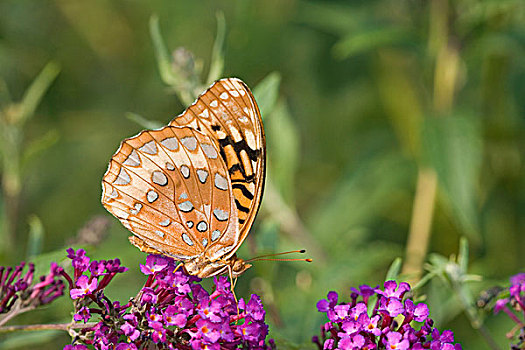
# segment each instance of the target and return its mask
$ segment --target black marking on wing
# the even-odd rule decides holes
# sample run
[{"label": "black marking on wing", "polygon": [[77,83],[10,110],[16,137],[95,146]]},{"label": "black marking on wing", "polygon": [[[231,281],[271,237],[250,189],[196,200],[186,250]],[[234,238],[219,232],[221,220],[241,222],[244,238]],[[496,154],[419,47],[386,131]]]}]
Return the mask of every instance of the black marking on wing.
[{"label": "black marking on wing", "polygon": [[250,209],[245,207],[241,205],[239,201],[236,199],[235,198],[235,202],[238,210],[246,213],[249,213]]},{"label": "black marking on wing", "polygon": [[233,184],[232,182],[232,188],[235,189],[240,189],[243,195],[250,200],[253,200],[254,198],[253,194],[247,189],[245,185],[237,183]]},{"label": "black marking on wing", "polygon": [[233,164],[228,170],[231,176],[232,175],[237,171],[241,171],[245,180],[244,182],[249,181],[250,183],[253,177],[254,176],[249,177],[245,175],[244,170],[239,163],[235,163],[237,164]]},{"label": "black marking on wing", "polygon": [[[231,136],[226,136],[225,138],[219,139],[220,151],[221,156],[227,163],[227,158],[224,149],[226,146],[231,145],[233,148],[238,158],[238,159],[242,159],[240,154],[243,149],[246,153],[251,161],[257,161],[261,155],[261,149],[254,150],[249,147],[245,139],[243,139],[237,142],[232,142]],[[247,176],[244,169],[239,162],[230,166],[229,173],[232,174],[237,171],[241,171],[242,175],[246,180],[246,182],[252,182],[255,177],[255,173],[250,176]]]}]

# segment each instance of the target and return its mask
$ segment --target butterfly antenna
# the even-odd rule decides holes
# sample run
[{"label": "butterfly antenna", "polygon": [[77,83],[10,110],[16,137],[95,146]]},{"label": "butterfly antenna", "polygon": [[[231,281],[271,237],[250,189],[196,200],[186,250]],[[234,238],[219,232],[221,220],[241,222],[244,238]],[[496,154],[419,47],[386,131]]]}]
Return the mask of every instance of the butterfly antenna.
[{"label": "butterfly antenna", "polygon": [[262,259],[250,260],[253,261],[301,261],[310,262],[314,261],[310,258],[300,259],[301,258],[293,259],[282,258],[280,259],[276,259],[260,258]]},{"label": "butterfly antenna", "polygon": [[289,259],[285,258],[281,259],[266,259],[269,257],[279,256],[282,255],[295,253],[299,253],[303,254],[307,251],[303,249],[301,250],[296,250],[284,252],[279,253],[262,255],[248,260],[246,260],[246,262],[259,261],[301,261],[312,262],[312,259],[306,258],[308,259]]}]

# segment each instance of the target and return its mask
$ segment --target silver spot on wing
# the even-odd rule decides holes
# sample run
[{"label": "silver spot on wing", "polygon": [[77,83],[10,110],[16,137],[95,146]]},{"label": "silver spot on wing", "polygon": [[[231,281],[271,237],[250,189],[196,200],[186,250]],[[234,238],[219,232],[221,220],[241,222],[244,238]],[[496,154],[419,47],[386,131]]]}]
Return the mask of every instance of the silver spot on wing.
[{"label": "silver spot on wing", "polygon": [[153,203],[154,201],[158,199],[159,196],[155,191],[151,190],[147,192],[147,200],[149,203]]},{"label": "silver spot on wing", "polygon": [[180,169],[182,174],[184,178],[189,178],[190,174],[190,169],[186,165],[182,165]]},{"label": "silver spot on wing", "polygon": [[108,198],[113,199],[117,198],[118,197],[118,193],[116,189],[113,186],[111,193],[107,195]]},{"label": "silver spot on wing", "polygon": [[167,177],[163,172],[159,171],[154,171],[152,174],[152,182],[158,185],[163,186],[167,185],[168,181]]},{"label": "silver spot on wing", "polygon": [[185,146],[184,147],[191,151],[193,151],[196,149],[197,145],[197,141],[195,137],[193,136],[188,136],[181,139],[181,143]]},{"label": "silver spot on wing", "polygon": [[221,233],[219,230],[214,230],[212,233],[211,237],[212,241],[215,241],[220,237]]},{"label": "silver spot on wing", "polygon": [[215,176],[215,180],[214,182],[216,187],[222,190],[227,190],[228,188],[228,184],[227,179],[218,173],[216,173]]},{"label": "silver spot on wing", "polygon": [[206,222],[204,221],[200,221],[197,225],[196,227],[199,232],[204,232],[206,231],[208,227]]},{"label": "silver spot on wing", "polygon": [[205,170],[199,169],[197,171],[197,175],[201,183],[205,183],[209,173]]},{"label": "silver spot on wing", "polygon": [[130,176],[123,167],[121,169],[117,178],[113,183],[113,184],[118,185],[125,185],[129,184],[131,180]]},{"label": "silver spot on wing", "polygon": [[176,138],[174,137],[169,137],[159,142],[163,145],[163,146],[172,151],[177,149],[178,147],[178,142]]},{"label": "silver spot on wing", "polygon": [[213,212],[214,216],[220,221],[226,221],[228,218],[228,212],[217,208],[218,209],[214,209]]},{"label": "silver spot on wing", "polygon": [[146,143],[141,147],[140,146],[139,150],[145,153],[153,155],[157,153],[157,147],[154,140],[153,142],[153,140]]},{"label": "silver spot on wing", "polygon": [[186,201],[179,204],[178,205],[179,209],[184,212],[189,212],[194,208],[192,203],[190,202],[192,201]]},{"label": "silver spot on wing", "polygon": [[135,167],[140,165],[140,159],[136,151],[134,149],[128,156],[124,162],[123,163],[124,165],[131,166]]},{"label": "silver spot on wing", "polygon": [[215,147],[209,144],[202,143],[201,146],[202,149],[208,158],[212,159],[216,159],[218,155],[216,150]]},{"label": "silver spot on wing", "polygon": [[160,226],[166,227],[170,225],[171,221],[170,219],[166,219],[160,222],[159,223]]},{"label": "silver spot on wing", "polygon": [[182,236],[182,238],[186,244],[190,245],[188,246],[193,246],[194,243],[193,242],[190,238],[186,233],[183,233]]},{"label": "silver spot on wing", "polygon": [[139,213],[143,206],[141,203],[136,203],[134,206],[134,208],[130,209],[130,213],[134,215],[137,215]]}]

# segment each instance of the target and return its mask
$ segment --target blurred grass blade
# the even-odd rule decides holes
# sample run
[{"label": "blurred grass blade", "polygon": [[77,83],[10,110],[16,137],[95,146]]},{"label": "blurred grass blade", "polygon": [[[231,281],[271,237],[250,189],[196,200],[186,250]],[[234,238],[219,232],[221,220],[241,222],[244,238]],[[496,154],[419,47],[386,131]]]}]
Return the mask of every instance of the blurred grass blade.
[{"label": "blurred grass blade", "polygon": [[416,159],[419,157],[421,149],[421,129],[423,121],[423,106],[424,100],[421,94],[421,89],[413,77],[413,59],[404,52],[400,50],[389,50],[385,49],[378,52],[377,59],[378,66],[377,73],[377,85],[379,90],[381,101],[404,150]]},{"label": "blurred grass blade", "polygon": [[48,149],[58,142],[60,136],[57,130],[51,130],[39,138],[31,142],[26,148],[23,153],[21,162],[23,168],[33,159],[38,156],[44,151]]},{"label": "blurred grass blade", "polygon": [[385,278],[385,281],[393,280],[397,280],[399,275],[402,264],[402,259],[398,256],[392,263],[389,268]]},{"label": "blurred grass blade", "polygon": [[159,19],[157,15],[152,15],[149,22],[150,26],[150,35],[153,42],[154,49],[158,67],[161,78],[164,83],[170,86],[176,86],[178,82],[178,78],[174,75],[171,63],[171,59],[166,46],[160,30]]},{"label": "blurred grass blade", "polygon": [[27,247],[27,257],[29,258],[34,257],[40,254],[42,250],[44,235],[44,228],[42,223],[38,216],[32,214],[29,218],[29,233]]},{"label": "blurred grass blade", "polygon": [[339,59],[344,59],[370,51],[370,50],[386,46],[391,46],[407,39],[410,34],[398,28],[391,27],[375,28],[369,29],[359,32],[353,32],[343,38],[333,46],[333,50],[334,56]]},{"label": "blurred grass blade", "polygon": [[269,113],[273,110],[278,97],[281,78],[280,74],[277,72],[273,72],[269,74],[253,89],[254,95],[257,101],[263,119],[267,118]]},{"label": "blurred grass blade", "polygon": [[134,122],[140,126],[146,129],[156,129],[160,128],[164,125],[163,124],[157,121],[153,121],[146,118],[138,114],[132,112],[129,112],[125,113],[126,118]]},{"label": "blurred grass blade", "polygon": [[459,116],[437,118],[426,118],[423,129],[423,139],[425,153],[427,160],[436,171],[440,185],[451,215],[469,238],[479,241],[478,218],[476,204],[476,190],[478,186],[482,156],[482,148],[481,130],[475,119]]},{"label": "blurred grass blade", "polygon": [[12,103],[12,100],[9,89],[5,80],[1,78],[0,79],[0,109],[4,109],[5,108],[10,104]]},{"label": "blurred grass blade", "polygon": [[465,237],[461,237],[460,239],[460,243],[458,255],[458,263],[461,273],[465,274],[467,273],[469,254],[469,250],[468,241]]},{"label": "blurred grass blade", "polygon": [[21,111],[19,117],[19,123],[24,124],[29,118],[33,116],[36,109],[45,93],[49,88],[60,72],[60,68],[58,64],[51,61],[45,66],[26,91],[20,104]]},{"label": "blurred grass blade", "polygon": [[221,10],[216,14],[217,22],[217,32],[215,41],[213,46],[211,58],[210,68],[206,85],[211,85],[214,81],[219,79],[222,75],[224,67],[224,45],[226,30],[226,24],[224,14]]}]

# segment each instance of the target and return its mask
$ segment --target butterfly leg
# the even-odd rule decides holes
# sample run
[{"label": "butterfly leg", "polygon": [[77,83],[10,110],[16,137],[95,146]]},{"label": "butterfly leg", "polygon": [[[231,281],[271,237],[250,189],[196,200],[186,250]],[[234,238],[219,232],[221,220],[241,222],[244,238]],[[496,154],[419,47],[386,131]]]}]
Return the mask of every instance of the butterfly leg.
[{"label": "butterfly leg", "polygon": [[180,268],[185,265],[183,263],[179,263],[176,267],[173,272],[174,273]]},{"label": "butterfly leg", "polygon": [[229,274],[231,290],[235,300],[235,302],[237,309],[237,315],[238,317],[240,313],[239,311],[238,302],[234,289],[237,278],[235,278],[235,283],[234,281],[232,267],[229,265],[227,265],[228,269],[228,274]]}]

